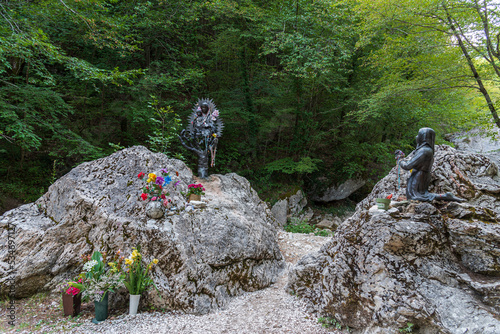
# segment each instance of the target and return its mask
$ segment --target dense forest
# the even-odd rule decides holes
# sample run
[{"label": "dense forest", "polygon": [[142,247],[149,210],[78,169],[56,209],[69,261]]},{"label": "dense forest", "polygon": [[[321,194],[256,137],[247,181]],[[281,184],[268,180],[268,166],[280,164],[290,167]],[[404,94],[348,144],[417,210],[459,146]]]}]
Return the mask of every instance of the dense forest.
[{"label": "dense forest", "polygon": [[121,148],[138,145],[184,160],[193,169],[197,159],[180,145],[177,135],[185,126],[193,105],[200,98],[214,99],[226,126],[219,143],[216,164],[211,173],[235,172],[248,178],[264,199],[270,200],[294,187],[310,187],[326,177],[329,186],[357,176],[374,182],[395,165],[393,153],[397,148],[410,153],[418,128],[426,126],[436,129],[438,143],[445,143],[444,134],[477,126],[500,126],[497,81],[500,77],[500,9],[496,1],[487,0],[194,0],[2,0],[0,9],[0,210],[16,203],[35,201],[59,177],[80,163],[108,155]]}]

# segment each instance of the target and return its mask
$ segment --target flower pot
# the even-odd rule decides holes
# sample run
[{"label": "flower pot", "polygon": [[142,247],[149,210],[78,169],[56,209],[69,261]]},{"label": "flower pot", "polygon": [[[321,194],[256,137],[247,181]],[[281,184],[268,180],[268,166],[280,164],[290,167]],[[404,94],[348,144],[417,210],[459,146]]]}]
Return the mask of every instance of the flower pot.
[{"label": "flower pot", "polygon": [[376,201],[378,209],[387,210],[388,210],[391,199],[383,198],[377,198]]},{"label": "flower pot", "polygon": [[129,315],[136,315],[137,313],[139,302],[141,295],[130,295],[129,311]]},{"label": "flower pot", "polygon": [[108,313],[108,293],[106,292],[103,298],[99,301],[94,301],[95,309],[95,318],[91,321],[96,324],[103,321],[107,319]]},{"label": "flower pot", "polygon": [[76,316],[80,313],[81,303],[81,294],[77,294],[76,296],[63,292],[62,295],[63,305],[64,315],[66,316],[73,315],[71,316]]},{"label": "flower pot", "polygon": [[191,194],[189,196],[188,202],[193,201],[201,201],[201,195]]}]

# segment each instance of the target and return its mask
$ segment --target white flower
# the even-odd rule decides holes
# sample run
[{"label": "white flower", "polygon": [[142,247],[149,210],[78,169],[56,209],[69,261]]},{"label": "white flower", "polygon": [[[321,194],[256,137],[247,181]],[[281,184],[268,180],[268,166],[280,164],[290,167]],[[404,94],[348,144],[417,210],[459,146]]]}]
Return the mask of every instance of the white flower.
[{"label": "white flower", "polygon": [[94,266],[98,263],[96,260],[92,260],[86,263],[85,264],[83,268],[84,271],[89,272],[91,271]]}]

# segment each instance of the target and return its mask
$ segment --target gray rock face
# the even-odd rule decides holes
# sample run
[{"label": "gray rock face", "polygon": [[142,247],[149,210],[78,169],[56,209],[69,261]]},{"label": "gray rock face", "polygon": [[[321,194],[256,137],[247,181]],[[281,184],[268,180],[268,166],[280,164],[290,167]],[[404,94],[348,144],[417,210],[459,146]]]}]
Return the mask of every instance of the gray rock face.
[{"label": "gray rock face", "polygon": [[396,168],[376,185],[373,192],[358,206],[355,215],[339,226],[334,237],[317,252],[306,256],[291,270],[287,289],[296,293],[307,301],[311,310],[334,317],[346,325],[354,329],[354,333],[394,333],[410,322],[416,324],[419,333],[476,333],[487,334],[500,333],[500,263],[500,182],[495,164],[484,156],[459,152],[447,146],[439,146],[437,150],[431,191],[438,192],[450,191],[468,200],[464,203],[433,202],[429,203],[412,201],[375,214],[368,209],[375,204],[375,198],[392,193],[398,196]]},{"label": "gray rock face", "polygon": [[298,190],[296,194],[289,197],[288,200],[288,215],[291,216],[298,216],[307,204],[307,199],[304,195],[301,190]]},{"label": "gray rock face", "polygon": [[456,133],[447,135],[446,139],[452,142],[457,150],[475,153],[480,153],[485,155],[499,165],[500,161],[500,129],[493,129],[489,131],[491,135],[488,135],[483,129],[474,129],[465,133]]},{"label": "gray rock face", "polygon": [[274,204],[271,210],[273,216],[276,220],[279,226],[282,227],[286,225],[288,218],[294,217],[298,218],[301,212],[307,204],[307,199],[304,195],[301,190],[298,190],[297,193],[287,198],[280,200]]},{"label": "gray rock face", "polygon": [[154,201],[152,201],[146,204],[146,215],[151,218],[156,219],[157,219],[161,218],[164,214],[164,210],[163,206],[160,202]]},{"label": "gray rock face", "polygon": [[361,179],[350,179],[345,182],[337,186],[333,186],[328,188],[324,191],[320,193],[318,192],[311,192],[310,196],[311,200],[318,202],[323,202],[325,203],[345,199],[366,184],[366,181]]},{"label": "gray rock face", "polygon": [[284,200],[280,200],[274,204],[271,210],[271,211],[279,226],[282,227],[286,225],[288,216],[288,200],[286,199],[282,199]]},{"label": "gray rock face", "polygon": [[[152,290],[147,297],[154,305],[197,313],[206,313],[215,307],[224,305],[230,297],[246,291],[254,291],[268,286],[275,280],[284,263],[276,241],[276,223],[265,203],[261,201],[246,179],[235,174],[213,175],[206,181],[201,181],[206,189],[203,201],[207,203],[206,208],[184,210],[185,201],[180,191],[187,192],[187,184],[195,182],[190,170],[180,161],[150,152],[146,148],[138,146],[120,151],[108,157],[80,165],[52,185],[47,193],[34,203],[6,212],[0,219],[0,280],[2,294],[7,294],[7,279],[14,279],[17,297],[25,297],[40,291],[53,289],[57,283],[69,278],[81,270],[78,263],[80,255],[98,250],[122,250],[127,255],[133,246],[141,244],[144,259],[148,261],[156,257],[159,261],[153,272],[153,277],[159,292]],[[149,219],[145,212],[145,204],[139,197],[143,183],[137,177],[138,173],[155,171],[164,168],[171,171],[173,182],[179,181],[179,185],[170,191],[173,206],[183,209],[159,219]],[[16,273],[8,272],[6,246],[7,227],[15,225],[15,241]]]}]

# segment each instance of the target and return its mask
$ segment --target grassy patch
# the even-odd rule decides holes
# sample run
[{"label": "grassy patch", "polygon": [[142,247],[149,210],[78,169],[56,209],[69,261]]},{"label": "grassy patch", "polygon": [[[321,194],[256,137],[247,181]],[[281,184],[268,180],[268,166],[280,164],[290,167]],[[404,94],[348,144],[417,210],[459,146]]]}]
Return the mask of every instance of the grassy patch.
[{"label": "grassy patch", "polygon": [[293,233],[301,233],[308,234],[313,233],[317,236],[319,236],[328,237],[333,235],[333,232],[332,232],[328,230],[322,230],[313,226],[309,224],[307,220],[301,220],[292,218],[292,219],[288,221],[284,228],[285,231]]}]

